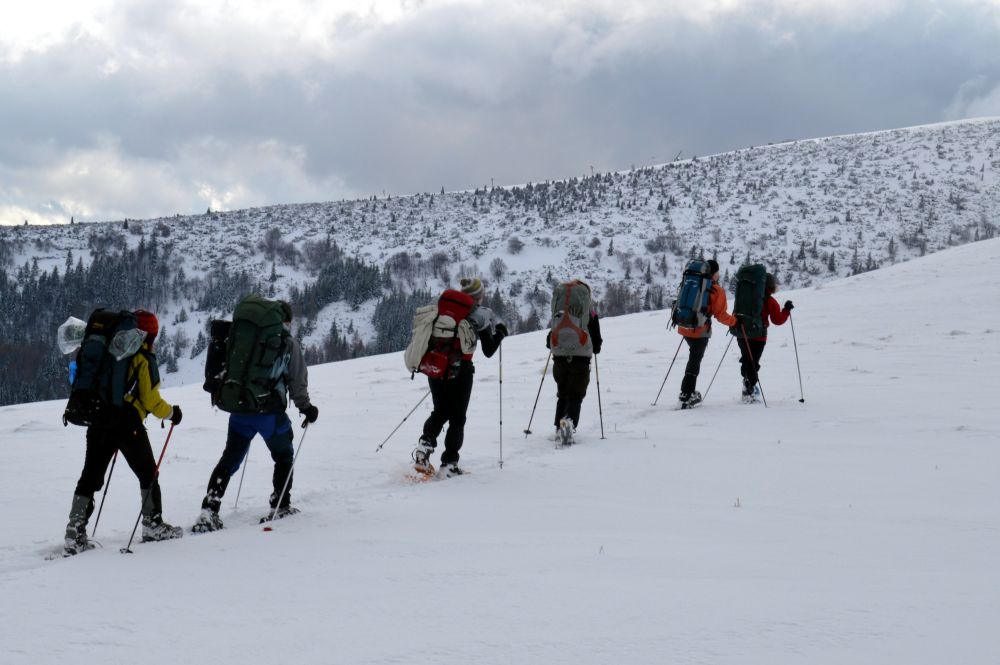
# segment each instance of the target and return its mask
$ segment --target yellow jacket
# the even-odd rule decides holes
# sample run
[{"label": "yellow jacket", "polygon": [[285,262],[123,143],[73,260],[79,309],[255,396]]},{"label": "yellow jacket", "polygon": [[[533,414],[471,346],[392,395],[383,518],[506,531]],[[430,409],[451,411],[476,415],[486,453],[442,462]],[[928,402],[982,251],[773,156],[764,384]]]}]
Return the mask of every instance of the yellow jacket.
[{"label": "yellow jacket", "polygon": [[[132,358],[129,366],[127,384],[130,388],[125,397],[125,401],[131,404],[138,412],[141,420],[145,420],[146,416],[150,413],[162,420],[168,418],[171,414],[173,407],[162,398],[159,392],[158,368],[152,368],[156,371],[151,371],[151,361],[155,364],[156,359],[148,345],[144,343],[141,351],[135,354]],[[152,377],[155,373],[157,380],[154,385]]]}]

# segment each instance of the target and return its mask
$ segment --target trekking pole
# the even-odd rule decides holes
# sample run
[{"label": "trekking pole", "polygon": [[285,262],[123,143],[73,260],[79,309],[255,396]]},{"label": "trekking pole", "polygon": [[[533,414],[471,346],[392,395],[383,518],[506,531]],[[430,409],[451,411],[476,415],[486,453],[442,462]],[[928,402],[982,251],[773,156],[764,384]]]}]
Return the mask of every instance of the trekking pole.
[{"label": "trekking pole", "polygon": [[[275,516],[287,491],[289,484],[290,483],[299,454],[303,445],[305,436],[308,429],[308,421],[303,423],[303,429],[298,446],[293,457],[291,468],[287,475],[281,492],[267,520],[269,522],[273,522]],[[271,531],[272,527],[269,525],[263,527],[263,531]]]},{"label": "trekking pole", "polygon": [[153,490],[158,481],[158,472],[175,426],[172,422],[154,471],[153,481],[148,492],[146,494],[127,546],[118,550],[123,553],[133,554],[130,548],[147,503],[153,494]]},{"label": "trekking pole", "polygon": [[796,362],[800,387],[800,403],[804,403],[804,395],[802,385],[801,371],[799,361],[799,357],[797,349],[797,344],[795,334],[794,323],[790,310],[789,313],[789,319],[793,336],[793,343],[795,350]]},{"label": "trekking pole", "polygon": [[236,509],[238,505],[245,473],[249,458],[250,447],[248,447],[246,454],[243,461],[243,467],[241,472],[241,476],[236,497],[234,503],[233,508]]},{"label": "trekking pole", "polygon": [[650,405],[655,406],[663,389],[678,355],[682,344],[685,338],[681,337],[680,343],[679,343],[669,367],[666,375],[663,381],[655,399]]},{"label": "trekking pole", "polygon": [[765,407],[768,409],[765,396],[759,376],[759,370],[757,369],[757,365],[749,345],[749,340],[746,335],[744,326],[741,322],[741,329],[743,333],[743,339],[748,357],[753,368],[757,379],[756,384],[760,389],[761,393],[761,397]]},{"label": "trekking pole", "polygon": [[503,465],[503,432],[502,409],[502,386],[503,382],[502,373],[502,342],[499,351],[499,420],[500,440],[499,449],[500,453],[499,460],[499,466],[502,471]]},{"label": "trekking pole", "polygon": [[732,343],[734,337],[731,336],[718,365],[708,386],[702,399],[703,403],[706,398],[712,386],[724,359]]},{"label": "trekking pole", "polygon": [[99,522],[110,483],[117,459],[118,451],[116,450],[112,460],[111,466],[106,480],[104,490],[95,521],[91,537],[95,537],[97,527]]},{"label": "trekking pole", "polygon": [[427,396],[431,394],[431,390],[429,389],[397,426],[390,433],[381,444],[377,447],[376,452],[379,452],[388,441],[413,413],[426,398]]},{"label": "trekking pole", "polygon": [[553,353],[550,350],[547,358],[538,390],[536,394],[536,399],[529,420],[528,427],[524,430],[525,438],[532,433],[530,427],[539,399],[541,389],[547,374],[547,369]]},{"label": "trekking pole", "polygon": [[601,428],[601,439],[604,440],[605,438],[603,422],[603,413],[601,403],[601,395],[599,373],[599,368],[597,360],[597,354],[594,355],[595,372],[597,387],[597,391],[599,410],[599,417]]}]

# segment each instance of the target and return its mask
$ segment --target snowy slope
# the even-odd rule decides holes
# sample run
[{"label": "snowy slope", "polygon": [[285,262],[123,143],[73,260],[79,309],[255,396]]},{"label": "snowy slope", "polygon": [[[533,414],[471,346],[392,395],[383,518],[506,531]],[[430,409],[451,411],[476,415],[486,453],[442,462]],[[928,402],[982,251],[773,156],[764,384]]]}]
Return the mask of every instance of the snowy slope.
[{"label": "snowy slope", "polygon": [[[747,256],[764,263],[789,287],[813,286],[851,274],[854,261],[864,270],[996,235],[1000,203],[1000,118],[981,119],[753,147],[656,166],[558,181],[444,193],[435,182],[422,194],[259,208],[147,220],[93,224],[0,227],[0,266],[16,282],[18,269],[37,260],[40,271],[65,270],[65,263],[90,263],[100,247],[156,242],[173,248],[169,264],[194,279],[220,268],[231,273],[246,269],[266,280],[275,268],[274,290],[279,297],[316,279],[306,259],[309,245],[332,239],[349,255],[383,268],[398,252],[419,253],[425,263],[438,251],[446,257],[445,267],[417,266],[409,272],[392,268],[393,286],[410,291],[418,288],[441,289],[462,274],[480,274],[527,318],[533,310],[546,320],[545,286],[549,275],[571,274],[588,280],[602,301],[609,296],[609,284],[622,285],[634,295],[629,312],[648,300],[668,305],[691,251],[718,258],[726,280]],[[177,294],[156,310],[172,335],[184,331],[178,380],[197,381],[204,356],[189,359],[192,343],[209,320],[231,312],[198,310],[198,296]],[[305,343],[318,345],[334,320],[343,329],[352,324],[366,343],[372,340],[373,299],[356,309],[345,301],[332,302],[321,311]],[[283,251],[264,252],[269,234],[277,232]],[[525,246],[516,255],[508,248],[513,237]],[[192,314],[187,324],[177,321],[182,309]],[[490,271],[496,260],[506,266],[502,274]],[[534,285],[543,285],[540,302],[533,293]]]},{"label": "snowy slope", "polygon": [[[498,361],[479,358],[463,460],[468,477],[419,485],[405,484],[406,463],[426,410],[423,404],[379,454],[374,449],[423,394],[424,384],[408,380],[397,354],[311,368],[311,387],[321,418],[304,439],[293,499],[304,511],[264,534],[256,524],[269,492],[270,464],[261,441],[253,445],[239,508],[233,509],[237,478],[224,502],[225,531],[135,547],[135,555],[120,555],[138,512],[137,482],[122,464],[115,472],[97,536],[104,548],[69,560],[43,560],[58,544],[83,454],[83,430],[59,424],[60,402],[0,407],[0,490],[6,515],[0,567],[0,663],[108,663],[761,663],[1000,663],[997,553],[1000,549],[996,402],[1000,332],[1000,239],[952,249],[893,267],[778,297],[791,297],[806,400],[800,398],[790,326],[772,329],[761,375],[769,406],[739,404],[737,355],[731,348],[702,409],[686,412],[672,410],[681,372],[676,366],[658,406],[650,406],[678,341],[659,312],[607,319],[600,365],[605,438],[601,440],[594,383],[585,405],[579,446],[558,451],[547,437],[555,392],[547,377],[530,438],[523,435],[546,356],[541,333],[511,337],[503,346],[503,470],[499,469]],[[225,437],[225,414],[211,412],[203,393],[188,385],[164,392],[186,409],[161,469],[166,519],[189,527]],[[708,347],[699,388],[704,392],[728,340],[720,334]],[[149,426],[157,453],[166,431]]]}]

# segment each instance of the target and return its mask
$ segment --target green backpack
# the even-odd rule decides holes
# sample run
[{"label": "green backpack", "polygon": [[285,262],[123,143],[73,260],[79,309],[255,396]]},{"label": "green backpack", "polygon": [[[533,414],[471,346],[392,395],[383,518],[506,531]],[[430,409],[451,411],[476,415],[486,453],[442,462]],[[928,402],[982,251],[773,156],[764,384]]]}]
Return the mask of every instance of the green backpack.
[{"label": "green backpack", "polygon": [[287,408],[287,390],[284,380],[290,357],[289,334],[283,323],[284,313],[279,302],[268,300],[256,295],[248,295],[236,307],[226,343],[226,359],[224,375],[212,402],[219,408],[230,413],[246,414],[279,412]]},{"label": "green backpack", "polygon": [[752,339],[766,336],[766,329],[763,319],[764,304],[766,295],[766,282],[767,272],[765,267],[761,264],[743,265],[736,274],[736,291],[733,311],[733,315],[743,315],[743,329],[736,328],[736,335],[741,338]]}]

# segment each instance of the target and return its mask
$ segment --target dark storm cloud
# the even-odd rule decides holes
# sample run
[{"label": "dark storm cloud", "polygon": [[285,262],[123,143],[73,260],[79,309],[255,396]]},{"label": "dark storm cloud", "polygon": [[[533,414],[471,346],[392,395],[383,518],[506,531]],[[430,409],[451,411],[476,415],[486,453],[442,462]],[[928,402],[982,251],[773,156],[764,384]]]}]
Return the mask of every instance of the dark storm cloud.
[{"label": "dark storm cloud", "polygon": [[[995,12],[985,5],[958,3],[941,13],[933,3],[906,3],[858,22],[822,20],[822,15],[761,17],[759,3],[697,22],[668,12],[650,13],[630,22],[598,10],[571,15],[506,12],[501,7],[458,5],[414,10],[395,22],[337,21],[327,25],[329,50],[290,44],[287,52],[262,38],[261,53],[225,47],[226,34],[211,29],[196,35],[165,7],[132,8],[117,18],[144,57],[129,59],[101,40],[82,37],[0,67],[0,209],[37,210],[54,201],[57,211],[98,219],[120,214],[141,216],[201,210],[206,203],[231,207],[373,194],[430,191],[543,180],[666,161],[679,151],[700,155],[776,141],[921,124],[959,117],[966,111],[989,112],[1000,98],[1000,34]],[[85,186],[66,174],[78,161]]]}]

